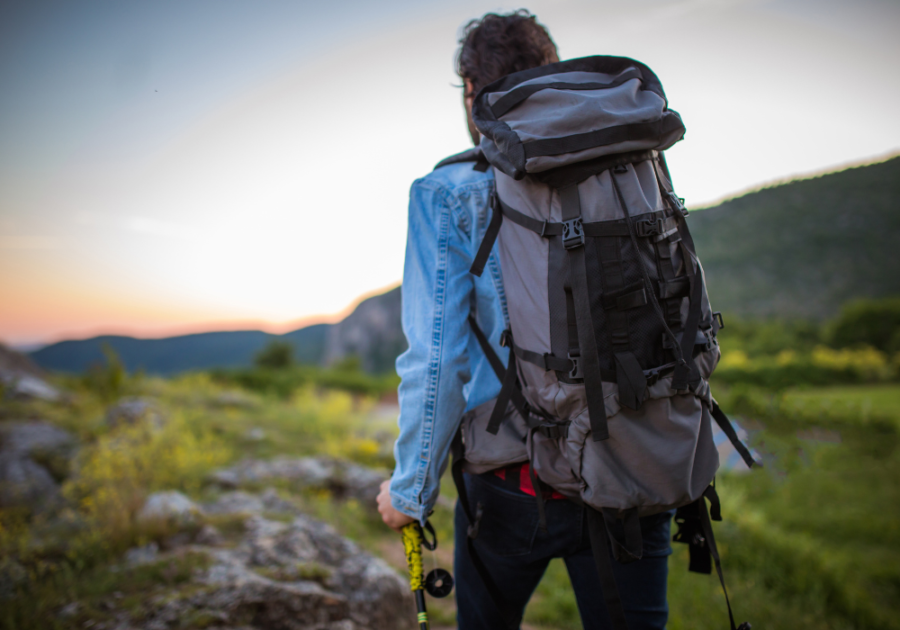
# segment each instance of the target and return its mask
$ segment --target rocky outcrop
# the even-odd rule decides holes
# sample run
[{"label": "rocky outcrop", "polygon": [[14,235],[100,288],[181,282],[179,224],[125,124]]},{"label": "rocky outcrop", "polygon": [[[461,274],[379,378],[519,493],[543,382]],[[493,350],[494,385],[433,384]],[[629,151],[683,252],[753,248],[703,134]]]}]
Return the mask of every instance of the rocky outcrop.
[{"label": "rocky outcrop", "polygon": [[23,506],[40,509],[56,505],[60,500],[58,483],[67,476],[71,460],[76,450],[76,440],[70,433],[48,423],[36,422],[7,422],[0,425],[0,507]]},{"label": "rocky outcrop", "polygon": [[364,370],[375,373],[393,371],[395,358],[406,349],[407,345],[401,326],[401,297],[400,286],[388,292],[366,299],[346,318],[329,329],[324,352],[324,365],[333,365],[348,357],[358,357]]},{"label": "rocky outcrop", "polygon": [[28,398],[52,401],[56,401],[62,399],[62,393],[46,381],[46,375],[26,356],[11,349],[0,343],[0,385],[2,385],[3,395],[13,398]]},{"label": "rocky outcrop", "polygon": [[[205,554],[209,560],[206,567],[196,572],[190,588],[183,588],[151,603],[138,627],[148,630],[165,630],[176,627],[186,619],[212,619],[221,627],[275,630],[402,630],[414,627],[414,605],[408,586],[400,575],[381,560],[364,552],[329,526],[302,514],[289,502],[279,498],[273,489],[258,495],[238,491],[226,493],[203,508],[205,512],[216,514],[249,514],[244,524],[244,532],[237,541],[225,541],[217,531],[199,531],[191,545],[168,553],[186,553]],[[125,560],[132,563],[165,560],[155,547],[131,550]],[[288,522],[266,518],[259,514],[264,511],[292,516]]]},{"label": "rocky outcrop", "polygon": [[339,498],[354,498],[367,505],[374,505],[381,482],[387,478],[387,474],[346,461],[325,457],[309,457],[301,458],[282,456],[269,460],[246,459],[233,466],[214,472],[211,477],[212,481],[224,487],[232,488],[269,482],[276,479],[289,481],[300,487],[327,489]]}]

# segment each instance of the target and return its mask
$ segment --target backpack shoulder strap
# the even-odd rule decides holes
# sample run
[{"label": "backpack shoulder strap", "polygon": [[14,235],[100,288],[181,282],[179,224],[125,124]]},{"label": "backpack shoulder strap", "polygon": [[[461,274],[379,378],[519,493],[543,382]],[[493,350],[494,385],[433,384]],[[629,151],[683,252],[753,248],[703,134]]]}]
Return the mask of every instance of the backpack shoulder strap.
[{"label": "backpack shoulder strap", "polygon": [[448,157],[438,163],[434,168],[434,170],[448,165],[467,162],[474,162],[473,170],[481,172],[485,172],[489,166],[488,162],[481,151],[480,147],[473,147],[473,148]]}]

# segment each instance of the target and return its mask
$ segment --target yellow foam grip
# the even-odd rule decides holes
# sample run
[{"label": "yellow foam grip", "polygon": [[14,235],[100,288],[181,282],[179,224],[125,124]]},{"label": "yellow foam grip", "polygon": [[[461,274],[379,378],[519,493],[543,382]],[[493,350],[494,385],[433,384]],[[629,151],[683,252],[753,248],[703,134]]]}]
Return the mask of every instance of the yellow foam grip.
[{"label": "yellow foam grip", "polygon": [[401,529],[401,533],[407,560],[409,572],[411,590],[415,591],[424,589],[424,571],[421,550],[422,540],[422,534],[420,526],[417,521],[408,524]]}]

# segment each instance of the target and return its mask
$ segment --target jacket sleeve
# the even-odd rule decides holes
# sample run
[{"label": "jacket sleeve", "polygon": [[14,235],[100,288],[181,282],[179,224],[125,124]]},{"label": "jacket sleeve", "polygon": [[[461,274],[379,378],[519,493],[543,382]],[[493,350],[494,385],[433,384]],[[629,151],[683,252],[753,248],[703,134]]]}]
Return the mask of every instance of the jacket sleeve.
[{"label": "jacket sleeve", "polygon": [[397,371],[402,380],[399,389],[399,434],[394,450],[396,465],[390,485],[392,504],[397,510],[424,522],[438,498],[441,474],[446,467],[450,445],[466,406],[463,388],[470,378],[469,358],[467,352],[469,333],[467,318],[474,292],[474,283],[469,271],[472,255],[463,227],[459,202],[439,185],[427,180],[419,180],[413,184],[410,195],[408,234],[402,289],[402,325],[409,347],[397,360]]}]

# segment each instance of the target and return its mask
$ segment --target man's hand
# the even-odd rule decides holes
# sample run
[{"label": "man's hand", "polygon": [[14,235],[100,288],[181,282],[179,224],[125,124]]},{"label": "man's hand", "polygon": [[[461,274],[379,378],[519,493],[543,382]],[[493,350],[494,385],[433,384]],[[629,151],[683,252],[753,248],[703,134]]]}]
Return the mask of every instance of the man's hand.
[{"label": "man's hand", "polygon": [[395,509],[391,504],[390,489],[390,480],[386,480],[381,484],[379,493],[377,499],[378,510],[382,517],[384,523],[399,533],[401,528],[415,519]]}]

